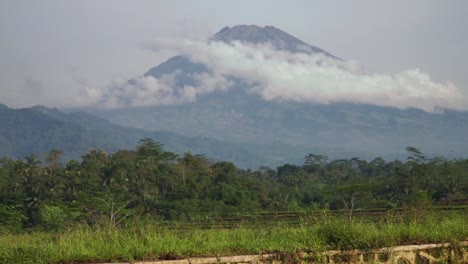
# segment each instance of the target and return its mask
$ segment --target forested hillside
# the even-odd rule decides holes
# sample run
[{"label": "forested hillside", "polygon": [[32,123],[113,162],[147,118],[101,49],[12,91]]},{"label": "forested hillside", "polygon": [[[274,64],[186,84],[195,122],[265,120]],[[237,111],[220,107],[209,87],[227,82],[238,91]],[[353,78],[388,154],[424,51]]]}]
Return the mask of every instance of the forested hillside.
[{"label": "forested hillside", "polygon": [[337,160],[329,160],[326,156],[311,154],[305,157],[303,165],[285,164],[274,169],[265,167],[258,170],[242,170],[229,161],[211,162],[203,156],[189,153],[179,156],[163,149],[159,143],[147,138],[140,141],[135,150],[122,150],[109,154],[102,150],[92,150],[83,155],[81,163],[73,159],[65,163],[59,150],[51,150],[45,163],[40,163],[34,154],[22,159],[2,158],[0,165],[0,229],[16,232],[26,228],[53,230],[80,223],[117,226],[138,218],[191,220],[206,217],[217,217],[264,212],[311,210],[320,208],[343,209],[351,216],[354,210],[366,208],[408,208],[450,204],[468,198],[468,160],[447,160],[443,158],[427,158],[417,148],[407,147],[408,159],[404,161],[397,160],[389,162],[377,157],[369,162],[357,158]]},{"label": "forested hillside", "polygon": [[[209,159],[231,160],[243,168],[252,167],[257,167],[261,164],[271,164],[260,150],[253,151],[244,144],[235,144],[199,136],[195,137],[183,136],[173,132],[168,132],[163,130],[153,131],[125,127],[114,124],[104,119],[82,112],[76,112],[66,113],[54,108],[39,106],[29,108],[13,109],[1,104],[0,105],[0,157],[20,158],[33,154],[42,161],[51,149],[61,149],[64,160],[74,159],[79,160],[83,154],[94,148],[102,149],[111,154],[120,149],[129,149],[136,145],[139,139],[147,137],[156,138],[169,150],[179,154],[189,151],[206,154]],[[281,151],[281,146],[277,146],[277,152]]]}]

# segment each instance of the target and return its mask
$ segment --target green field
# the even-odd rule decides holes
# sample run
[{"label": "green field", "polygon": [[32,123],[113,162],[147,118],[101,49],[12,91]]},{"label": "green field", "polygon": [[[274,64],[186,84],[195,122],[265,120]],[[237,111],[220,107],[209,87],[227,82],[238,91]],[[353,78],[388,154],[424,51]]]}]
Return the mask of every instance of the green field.
[{"label": "green field", "polygon": [[331,249],[367,249],[406,244],[415,244],[439,242],[456,242],[468,239],[468,228],[466,210],[450,212],[411,211],[396,216],[390,212],[386,215],[372,217],[356,216],[351,223],[346,216],[334,216],[329,212],[325,211],[306,214],[295,223],[288,220],[274,219],[268,222],[263,221],[237,221],[237,227],[225,228],[218,226],[213,220],[211,228],[206,222],[170,222],[142,220],[117,228],[83,225],[60,232],[35,232],[12,235],[4,233],[0,238],[0,263],[63,263],[121,261],[182,258],[192,256],[216,256],[240,254],[254,254],[272,252],[294,253],[299,250],[309,252]]}]

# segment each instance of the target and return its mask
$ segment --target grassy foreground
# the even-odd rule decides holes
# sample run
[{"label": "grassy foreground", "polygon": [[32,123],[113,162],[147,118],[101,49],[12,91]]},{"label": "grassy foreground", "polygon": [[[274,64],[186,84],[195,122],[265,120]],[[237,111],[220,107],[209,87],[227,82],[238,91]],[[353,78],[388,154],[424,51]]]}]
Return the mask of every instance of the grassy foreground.
[{"label": "grassy foreground", "polygon": [[177,223],[169,228],[160,223],[138,223],[117,229],[78,227],[61,232],[53,233],[38,232],[17,235],[5,234],[0,235],[0,263],[63,263],[143,260],[195,256],[213,256],[243,254],[252,254],[268,252],[294,252],[298,250],[310,251],[332,249],[365,249],[404,244],[415,244],[437,242],[454,242],[468,239],[468,226],[465,214],[449,213],[442,215],[424,213],[420,216],[414,216],[403,219],[382,218],[372,222],[356,219],[352,223],[339,218],[318,218],[312,223],[305,222],[298,226],[292,226],[277,222],[266,225],[240,227],[232,229],[216,229],[184,228],[184,223]]}]

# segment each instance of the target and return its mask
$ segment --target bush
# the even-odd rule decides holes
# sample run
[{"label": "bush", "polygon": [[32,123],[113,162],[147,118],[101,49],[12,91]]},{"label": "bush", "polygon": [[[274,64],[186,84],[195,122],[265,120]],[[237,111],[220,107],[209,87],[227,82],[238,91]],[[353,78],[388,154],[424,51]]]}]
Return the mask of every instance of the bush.
[{"label": "bush", "polygon": [[10,208],[4,205],[0,204],[0,231],[4,231],[12,233],[16,233],[22,230],[22,223],[26,218],[22,213],[16,210]]},{"label": "bush", "polygon": [[45,230],[57,230],[61,228],[64,224],[66,219],[66,215],[62,209],[60,207],[56,206],[49,206],[45,205],[40,211],[40,215],[41,225]]},{"label": "bush", "polygon": [[391,246],[393,241],[392,237],[387,235],[386,228],[381,226],[379,227],[372,223],[351,223],[347,221],[337,219],[319,227],[317,231],[319,238],[331,249],[347,250],[356,249],[366,249],[377,248],[385,246]]}]

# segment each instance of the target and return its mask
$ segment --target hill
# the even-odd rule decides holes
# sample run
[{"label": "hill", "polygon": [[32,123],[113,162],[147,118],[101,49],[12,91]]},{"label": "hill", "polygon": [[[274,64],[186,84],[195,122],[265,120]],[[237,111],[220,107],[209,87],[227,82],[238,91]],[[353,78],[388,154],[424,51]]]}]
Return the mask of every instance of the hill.
[{"label": "hill", "polygon": [[54,108],[49,108],[42,106],[37,106],[30,108],[12,109],[0,104],[0,152],[0,156],[7,156],[17,158],[22,158],[33,153],[43,158],[51,149],[61,149],[64,153],[64,159],[80,159],[81,155],[95,148],[101,148],[108,152],[113,152],[120,149],[129,149],[134,148],[140,139],[149,137],[163,144],[166,149],[181,154],[188,152],[205,155],[214,160],[231,160],[245,166],[253,165],[250,161],[260,159],[260,153],[250,153],[241,145],[232,144],[203,137],[186,137],[172,132],[162,131],[150,131],[125,127],[113,124],[108,121],[83,112],[66,113]]}]

